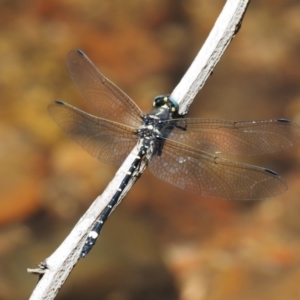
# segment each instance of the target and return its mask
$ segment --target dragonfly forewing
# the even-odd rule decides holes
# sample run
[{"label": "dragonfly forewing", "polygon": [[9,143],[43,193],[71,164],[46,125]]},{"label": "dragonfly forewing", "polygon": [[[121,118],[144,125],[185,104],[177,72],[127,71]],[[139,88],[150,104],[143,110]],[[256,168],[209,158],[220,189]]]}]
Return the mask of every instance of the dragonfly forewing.
[{"label": "dragonfly forewing", "polygon": [[[175,128],[169,136],[170,139],[185,145],[188,145],[207,152],[216,154],[220,153],[232,155],[256,155],[276,152],[292,146],[300,141],[300,126],[290,121],[283,119],[279,119],[252,121],[244,121],[240,122],[223,120],[201,119],[196,119],[187,118],[178,120],[179,127]],[[181,130],[184,126],[185,130]]]},{"label": "dragonfly forewing", "polygon": [[133,100],[102,74],[82,51],[78,50],[71,50],[67,56],[67,64],[73,81],[80,91],[84,99],[95,108],[97,115],[103,118],[118,122],[135,127],[141,125],[143,113]]}]

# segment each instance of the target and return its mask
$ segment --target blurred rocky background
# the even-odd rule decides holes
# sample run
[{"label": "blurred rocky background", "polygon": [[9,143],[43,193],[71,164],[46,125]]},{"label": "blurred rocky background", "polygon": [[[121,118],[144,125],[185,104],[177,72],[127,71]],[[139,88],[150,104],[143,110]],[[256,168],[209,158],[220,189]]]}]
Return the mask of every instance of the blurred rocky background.
[{"label": "blurred rocky background", "polygon": [[[0,300],[28,299],[38,278],[26,272],[27,267],[33,268],[51,254],[61,243],[91,203],[103,190],[114,175],[116,168],[102,163],[92,158],[60,131],[47,114],[47,105],[57,98],[85,110],[89,108],[72,82],[65,64],[65,57],[70,49],[81,48],[106,76],[119,86],[146,112],[151,109],[152,98],[158,94],[170,93],[180,80],[207,37],[225,2],[218,0],[148,0],[144,1],[126,0],[51,0],[0,0],[0,9],[0,259]],[[241,159],[245,161],[270,168],[281,174],[289,184],[289,191],[283,196],[265,201],[242,202],[207,199],[184,192],[157,179],[146,171],[104,227],[100,239],[86,259],[80,260],[56,299],[147,300],[201,300],[300,299],[300,162],[299,145],[281,153]],[[300,124],[300,2],[293,0],[251,2],[241,28],[192,106],[189,116],[238,120],[288,118]]]}]

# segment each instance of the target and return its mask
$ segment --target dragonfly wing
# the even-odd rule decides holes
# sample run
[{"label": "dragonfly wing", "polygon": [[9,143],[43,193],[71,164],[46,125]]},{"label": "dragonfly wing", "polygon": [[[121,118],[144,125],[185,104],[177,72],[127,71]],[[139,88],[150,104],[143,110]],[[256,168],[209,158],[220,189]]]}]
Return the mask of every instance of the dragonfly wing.
[{"label": "dragonfly wing", "polygon": [[275,152],[282,150],[295,144],[300,141],[300,126],[288,120],[282,119],[277,119],[257,121],[247,121],[239,122],[222,120],[196,119],[187,118],[187,119],[177,119],[177,127],[169,134],[169,139],[211,153],[220,153],[232,155],[256,155]]},{"label": "dragonfly wing", "polygon": [[138,138],[134,128],[93,116],[63,102],[57,101],[54,103],[49,105],[48,110],[50,115],[63,131],[89,153],[101,161],[112,164],[119,165],[122,163],[137,142]]},{"label": "dragonfly wing", "polygon": [[125,124],[130,126],[137,127],[142,123],[142,119],[143,114],[139,107],[133,102],[134,101],[103,75],[98,70],[95,66],[83,52],[79,50],[71,50],[67,56],[67,64],[72,78],[82,95],[95,109],[100,117]]},{"label": "dragonfly wing", "polygon": [[198,150],[194,148],[188,147],[170,140],[165,140],[161,156],[154,156],[149,166],[151,172],[158,178],[184,190],[207,197],[240,200],[253,200],[274,197],[282,194],[287,191],[287,186],[284,180],[273,171],[259,167],[223,159]]}]

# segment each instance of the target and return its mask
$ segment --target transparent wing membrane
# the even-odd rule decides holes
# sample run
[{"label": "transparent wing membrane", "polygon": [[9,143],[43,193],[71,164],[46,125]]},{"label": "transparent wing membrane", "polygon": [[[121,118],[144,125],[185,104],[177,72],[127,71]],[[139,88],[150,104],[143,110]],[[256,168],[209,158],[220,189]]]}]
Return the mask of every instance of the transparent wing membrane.
[{"label": "transparent wing membrane", "polygon": [[220,153],[232,155],[257,155],[279,151],[291,146],[299,142],[300,136],[300,127],[296,124],[284,119],[278,119],[255,121],[245,121],[239,122],[222,120],[196,119],[186,118],[188,119],[179,119],[177,123],[179,128],[174,129],[169,136],[169,139],[173,140],[182,144],[191,146],[198,149],[211,153]]},{"label": "transparent wing membrane", "polygon": [[65,133],[76,142],[85,150],[94,157],[106,163],[121,165],[124,160],[136,144],[138,139],[135,129],[124,125],[100,118],[90,115],[66,103],[58,101],[48,106],[49,114]]},{"label": "transparent wing membrane", "polygon": [[161,156],[154,156],[149,166],[151,172],[158,178],[182,189],[187,191],[207,197],[238,200],[254,200],[268,198],[283,194],[287,190],[287,186],[283,179],[273,171],[263,168],[236,162],[220,158],[194,148],[188,147],[170,140],[166,140],[164,146]]},{"label": "transparent wing membrane", "polygon": [[67,56],[67,63],[72,79],[80,91],[84,99],[90,103],[95,109],[97,113],[100,117],[125,124],[131,126],[137,127],[141,124],[143,113],[135,103],[121,90],[104,76],[98,70],[85,54],[79,50],[71,50]]}]

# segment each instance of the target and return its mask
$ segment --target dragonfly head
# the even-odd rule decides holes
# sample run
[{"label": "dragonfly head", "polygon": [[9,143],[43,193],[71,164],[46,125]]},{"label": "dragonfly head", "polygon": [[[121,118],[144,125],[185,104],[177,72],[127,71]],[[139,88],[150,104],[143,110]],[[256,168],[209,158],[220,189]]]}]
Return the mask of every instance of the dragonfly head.
[{"label": "dragonfly head", "polygon": [[179,107],[178,103],[172,98],[169,96],[163,95],[159,95],[155,97],[153,101],[153,107],[158,108],[163,106],[168,108],[171,113],[178,113]]}]

